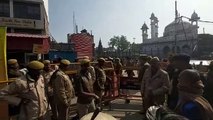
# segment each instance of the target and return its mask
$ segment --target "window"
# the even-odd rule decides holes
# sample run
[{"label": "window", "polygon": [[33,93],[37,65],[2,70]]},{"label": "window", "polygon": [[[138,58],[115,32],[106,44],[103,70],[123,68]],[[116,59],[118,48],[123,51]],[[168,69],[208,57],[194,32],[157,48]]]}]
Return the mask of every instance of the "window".
[{"label": "window", "polygon": [[0,17],[10,17],[10,10],[9,1],[7,0],[8,1],[4,0],[0,0]]},{"label": "window", "polygon": [[30,3],[18,2],[14,2],[14,17],[17,18],[32,19],[40,20],[41,18],[40,8],[40,4],[38,3]]}]

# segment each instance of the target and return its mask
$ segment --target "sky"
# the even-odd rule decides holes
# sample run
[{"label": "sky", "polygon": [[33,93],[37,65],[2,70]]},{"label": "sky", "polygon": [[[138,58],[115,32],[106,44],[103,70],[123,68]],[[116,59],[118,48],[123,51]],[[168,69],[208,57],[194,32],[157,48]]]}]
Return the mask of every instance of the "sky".
[{"label": "sky", "polygon": [[[151,13],[154,13],[157,18],[158,16],[159,24],[159,37],[163,35],[164,28],[170,23],[174,21],[175,13],[175,0],[49,0],[49,15],[50,29],[51,35],[55,38],[57,42],[67,42],[67,33],[73,33],[73,13],[75,13],[75,20],[79,31],[86,28],[88,32],[92,31],[96,47],[100,38],[104,47],[108,47],[108,43],[110,38],[114,36],[118,36],[122,35],[126,36],[128,41],[138,43],[142,43],[142,32],[140,29],[145,22],[150,29],[150,19]],[[178,11],[182,17],[183,16],[191,17],[192,13],[195,11],[202,20],[213,21],[213,6],[213,0],[177,0],[178,4]],[[199,33],[203,33],[203,28],[205,29],[205,33],[213,34],[213,23],[199,23]],[[149,29],[148,31],[150,39],[150,34],[151,30]],[[182,20],[188,21],[186,18]]]}]

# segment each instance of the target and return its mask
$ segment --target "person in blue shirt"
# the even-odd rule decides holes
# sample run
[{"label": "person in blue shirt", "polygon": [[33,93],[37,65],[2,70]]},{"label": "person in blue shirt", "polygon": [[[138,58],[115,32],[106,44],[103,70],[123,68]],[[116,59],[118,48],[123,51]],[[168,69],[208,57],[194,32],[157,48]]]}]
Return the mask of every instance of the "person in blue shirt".
[{"label": "person in blue shirt", "polygon": [[175,109],[175,111],[179,114],[184,116],[191,120],[213,120],[213,109],[209,103],[206,99],[202,97],[203,93],[204,89],[203,91],[204,86],[202,81],[200,79],[199,71],[191,69],[186,69],[180,73],[177,87],[178,89],[179,97],[177,105]]}]

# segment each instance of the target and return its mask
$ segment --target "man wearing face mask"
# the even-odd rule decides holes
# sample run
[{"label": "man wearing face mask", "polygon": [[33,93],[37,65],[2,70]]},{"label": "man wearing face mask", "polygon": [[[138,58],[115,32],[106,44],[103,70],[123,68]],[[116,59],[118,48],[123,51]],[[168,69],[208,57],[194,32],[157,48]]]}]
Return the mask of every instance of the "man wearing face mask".
[{"label": "man wearing face mask", "polygon": [[169,78],[168,73],[160,68],[160,62],[158,58],[156,57],[155,57],[151,59],[150,63],[151,67],[146,70],[143,77],[144,84],[142,84],[142,89],[144,109],[146,111],[150,106],[155,105],[163,105],[166,99],[166,94],[170,93],[169,92]]},{"label": "man wearing face mask", "polygon": [[53,73],[52,77],[51,78],[50,82],[53,88],[53,93],[56,106],[57,111],[57,115],[58,114],[56,119],[59,120],[68,120],[68,114],[69,106],[71,105],[71,101],[75,94],[73,86],[71,81],[68,75],[65,73],[68,69],[70,64],[71,64],[69,60],[64,59],[60,61],[59,69]]},{"label": "man wearing face mask", "polygon": [[[45,120],[45,115],[47,111],[47,100],[45,94],[44,84],[44,80],[41,74],[42,69],[44,68],[44,64],[38,61],[31,61],[27,66],[27,68],[28,72],[20,78],[7,86],[1,90],[0,91],[0,95],[3,96],[14,95],[18,95],[18,98],[12,102],[16,105],[20,104],[21,106],[21,108],[19,116],[19,120]],[[9,103],[11,100],[12,99],[8,99]]]}]

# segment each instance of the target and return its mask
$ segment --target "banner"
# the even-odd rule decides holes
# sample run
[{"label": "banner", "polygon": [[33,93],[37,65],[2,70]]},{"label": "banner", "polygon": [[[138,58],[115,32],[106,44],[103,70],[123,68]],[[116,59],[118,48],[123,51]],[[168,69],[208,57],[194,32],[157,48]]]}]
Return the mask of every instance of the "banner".
[{"label": "banner", "polygon": [[38,54],[44,53],[43,52],[43,45],[41,44],[33,44],[33,53]]},{"label": "banner", "polygon": [[6,81],[8,80],[7,73],[7,67],[6,52],[6,44],[7,46],[6,41],[6,34],[7,28],[5,27],[0,27],[0,81]]}]

